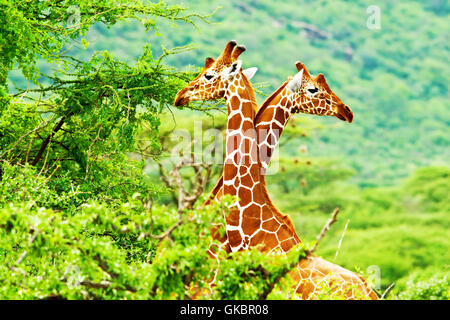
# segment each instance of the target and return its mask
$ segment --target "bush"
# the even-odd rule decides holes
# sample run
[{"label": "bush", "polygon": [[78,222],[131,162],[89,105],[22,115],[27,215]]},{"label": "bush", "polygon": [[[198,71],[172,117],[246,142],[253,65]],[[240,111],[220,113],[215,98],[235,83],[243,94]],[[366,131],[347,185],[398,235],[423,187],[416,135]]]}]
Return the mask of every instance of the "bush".
[{"label": "bush", "polygon": [[[206,249],[212,242],[209,229],[211,224],[221,222],[223,205],[206,208],[195,208],[182,213],[181,220],[178,210],[155,206],[150,211],[143,208],[136,194],[133,200],[113,209],[103,204],[93,203],[85,204],[72,216],[49,209],[10,205],[0,210],[0,299],[183,299],[194,293],[198,298],[235,299],[252,299],[265,298],[270,294],[288,296],[292,290],[291,283],[282,279],[304,254],[303,248],[293,249],[287,257],[270,257],[256,249],[220,257],[221,263],[209,257]],[[217,269],[216,286],[212,297],[207,285]],[[162,238],[158,237],[159,233],[167,235]],[[177,228],[171,228],[176,223]]]},{"label": "bush", "polygon": [[426,280],[417,280],[413,277],[408,281],[404,290],[394,297],[394,299],[409,300],[450,300],[450,280],[446,274],[442,275],[443,274],[432,277]]}]

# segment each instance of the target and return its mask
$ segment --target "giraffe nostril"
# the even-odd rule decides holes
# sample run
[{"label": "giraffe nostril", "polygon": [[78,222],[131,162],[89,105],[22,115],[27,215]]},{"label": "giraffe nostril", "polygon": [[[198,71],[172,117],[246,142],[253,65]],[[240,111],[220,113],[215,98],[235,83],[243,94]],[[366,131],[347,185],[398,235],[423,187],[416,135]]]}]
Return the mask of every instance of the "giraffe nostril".
[{"label": "giraffe nostril", "polygon": [[350,112],[351,112],[350,108],[347,106],[345,106],[345,109]]}]

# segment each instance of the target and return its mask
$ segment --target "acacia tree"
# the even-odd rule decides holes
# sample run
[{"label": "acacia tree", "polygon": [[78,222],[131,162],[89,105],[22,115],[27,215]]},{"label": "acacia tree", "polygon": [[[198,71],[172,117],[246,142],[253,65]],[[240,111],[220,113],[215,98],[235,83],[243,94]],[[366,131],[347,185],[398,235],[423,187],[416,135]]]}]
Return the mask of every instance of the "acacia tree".
[{"label": "acacia tree", "polygon": [[[60,191],[75,185],[84,199],[91,194],[101,195],[106,199],[118,198],[146,187],[136,171],[140,169],[142,163],[129,161],[124,154],[134,149],[134,134],[141,125],[147,125],[153,134],[149,136],[151,152],[156,155],[159,149],[158,138],[159,115],[173,100],[174,95],[183,81],[191,77],[190,73],[178,71],[164,64],[164,57],[182,51],[186,48],[165,50],[160,57],[154,57],[150,46],[145,47],[136,64],[131,66],[114,58],[107,52],[98,52],[89,59],[82,61],[67,53],[71,45],[86,33],[93,24],[102,23],[109,26],[127,19],[139,19],[148,31],[157,30],[156,18],[177,20],[194,25],[196,20],[207,20],[204,16],[186,13],[181,6],[169,6],[162,2],[156,4],[143,1],[54,1],[42,2],[32,1],[2,1],[0,18],[2,23],[0,29],[1,67],[0,143],[1,147],[0,158],[8,163],[35,166],[42,174],[53,175]],[[21,70],[24,76],[35,84],[32,88],[9,88],[7,80],[8,73],[15,65]],[[36,66],[38,59],[45,59],[56,68],[49,74],[41,73]],[[141,190],[143,194],[148,194],[150,190]]]}]

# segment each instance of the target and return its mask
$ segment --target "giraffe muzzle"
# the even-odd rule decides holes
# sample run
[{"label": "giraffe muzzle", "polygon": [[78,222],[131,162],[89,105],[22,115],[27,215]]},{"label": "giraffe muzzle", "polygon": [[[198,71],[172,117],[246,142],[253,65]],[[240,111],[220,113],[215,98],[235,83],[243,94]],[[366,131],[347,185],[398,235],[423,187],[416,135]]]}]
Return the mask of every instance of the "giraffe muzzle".
[{"label": "giraffe muzzle", "polygon": [[348,121],[346,122],[352,123],[353,119],[353,113],[349,107],[347,105],[343,104],[339,104],[337,108],[336,117],[343,121]]},{"label": "giraffe muzzle", "polygon": [[183,106],[189,103],[189,99],[188,97],[184,97],[187,91],[185,87],[184,89],[180,90],[177,94],[175,98],[174,105],[175,106],[180,107],[178,106]]}]

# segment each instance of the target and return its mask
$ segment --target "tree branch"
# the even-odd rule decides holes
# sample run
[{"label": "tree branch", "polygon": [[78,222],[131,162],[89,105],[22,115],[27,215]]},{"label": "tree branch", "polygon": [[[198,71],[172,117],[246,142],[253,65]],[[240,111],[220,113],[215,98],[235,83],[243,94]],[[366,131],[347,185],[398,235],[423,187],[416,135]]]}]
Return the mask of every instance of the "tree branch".
[{"label": "tree branch", "polygon": [[[55,134],[59,131],[64,123],[66,116],[63,116],[60,120],[52,130],[52,131],[43,142],[40,149],[34,159],[31,163],[31,165],[35,166],[38,163],[42,156],[46,148]],[[72,113],[68,114],[71,115]]]},{"label": "tree branch", "polygon": [[[96,261],[101,269],[108,274],[114,279],[118,279],[120,277],[119,276],[116,272],[112,271],[104,260],[97,254],[97,255],[92,258]],[[137,290],[129,285],[125,283],[122,283],[126,290],[133,292],[136,292]]]},{"label": "tree branch", "polygon": [[330,219],[327,222],[322,229],[319,235],[315,244],[312,249],[309,250],[310,255],[311,254],[316,251],[317,248],[320,243],[324,237],[325,235],[329,230],[332,224],[334,224],[337,220],[337,216],[339,212],[339,208],[335,208]]}]

